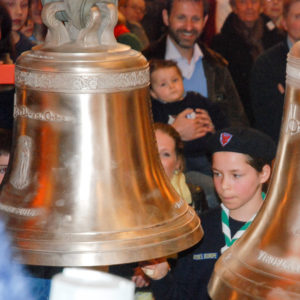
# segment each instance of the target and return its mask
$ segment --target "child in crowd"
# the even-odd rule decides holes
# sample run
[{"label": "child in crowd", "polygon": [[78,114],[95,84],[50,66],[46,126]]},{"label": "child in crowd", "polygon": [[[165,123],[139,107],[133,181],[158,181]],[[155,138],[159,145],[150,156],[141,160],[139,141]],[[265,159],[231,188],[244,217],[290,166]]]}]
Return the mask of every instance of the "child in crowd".
[{"label": "child in crowd", "polygon": [[211,165],[206,156],[206,143],[208,138],[214,131],[228,126],[228,122],[224,114],[222,113],[217,104],[213,103],[206,98],[195,92],[184,92],[183,79],[180,69],[173,60],[150,60],[150,77],[151,81],[150,94],[152,98],[152,111],[154,122],[166,123],[171,124],[176,130],[176,117],[180,114],[184,114],[188,121],[188,126],[193,131],[196,127],[198,138],[188,141],[184,141],[184,154],[186,166],[186,172],[195,171],[189,174],[194,173],[197,180],[189,181],[203,188],[206,195],[209,207],[215,207],[219,202],[214,191],[211,176]]},{"label": "child in crowd", "polygon": [[15,47],[15,52],[12,58],[15,62],[19,55],[23,52],[31,49],[34,45],[25,35],[20,32],[21,29],[24,25],[27,19],[28,15],[29,0],[1,0],[6,7],[9,13],[12,20],[12,40]]},{"label": "child in crowd", "polygon": [[151,81],[150,94],[152,98],[152,110],[154,121],[164,123],[173,124],[177,115],[189,108],[185,117],[191,120],[191,127],[195,122],[199,125],[200,138],[190,141],[184,143],[184,154],[188,170],[195,170],[210,175],[210,165],[206,159],[205,152],[206,141],[210,134],[219,129],[226,127],[228,123],[224,115],[220,110],[217,105],[211,103],[208,99],[203,97],[199,94],[194,92],[184,92],[183,78],[180,70],[175,61],[165,60],[150,60],[150,77]]},{"label": "child in crowd", "polygon": [[30,5],[29,10],[28,17],[24,25],[21,29],[21,31],[28,39],[37,44],[44,42],[47,31],[47,29],[45,25],[44,25],[42,21],[41,14],[43,6],[42,5],[41,0],[30,0]]},{"label": "child in crowd", "polygon": [[215,133],[209,140],[209,151],[212,155],[212,162],[213,178],[216,190],[222,202],[221,206],[215,208],[200,216],[202,226],[204,230],[204,237],[198,244],[181,254],[175,268],[169,272],[169,265],[164,262],[143,267],[144,272],[151,278],[151,286],[156,300],[164,299],[181,300],[197,299],[202,300],[209,299],[207,291],[207,285],[218,257],[242,235],[251,223],[262,205],[264,196],[262,190],[263,184],[267,182],[271,173],[271,163],[275,156],[276,146],[270,137],[256,130],[248,128],[228,128]]},{"label": "child in crowd", "polygon": [[183,145],[179,134],[171,125],[162,123],[154,123],[154,130],[160,159],[167,176],[168,176],[170,180],[172,185],[179,195],[189,204],[193,206],[197,213],[200,213],[208,208],[205,196],[203,191],[201,187],[197,187],[190,184],[188,186],[183,172],[184,168]]}]

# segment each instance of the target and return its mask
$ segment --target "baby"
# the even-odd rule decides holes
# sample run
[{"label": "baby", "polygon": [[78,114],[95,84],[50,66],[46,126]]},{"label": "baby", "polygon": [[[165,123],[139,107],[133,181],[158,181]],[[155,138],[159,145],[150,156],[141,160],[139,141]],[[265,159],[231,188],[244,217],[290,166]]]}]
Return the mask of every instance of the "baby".
[{"label": "baby", "polygon": [[[183,80],[181,72],[177,65],[174,61],[166,60],[150,60],[150,77],[151,81],[150,94],[152,98],[152,108],[153,118],[155,122],[167,123],[172,125],[176,130],[176,118],[179,114],[184,113],[186,118],[189,119],[188,124],[192,130],[195,125],[199,137],[193,140],[184,142],[184,154],[186,161],[186,166],[187,170],[192,170],[201,172],[210,175],[211,167],[205,156],[206,141],[209,135],[217,129],[221,129],[229,125],[224,115],[220,110],[218,106],[199,94],[194,92],[184,92]],[[184,137],[180,137],[184,140]]]}]

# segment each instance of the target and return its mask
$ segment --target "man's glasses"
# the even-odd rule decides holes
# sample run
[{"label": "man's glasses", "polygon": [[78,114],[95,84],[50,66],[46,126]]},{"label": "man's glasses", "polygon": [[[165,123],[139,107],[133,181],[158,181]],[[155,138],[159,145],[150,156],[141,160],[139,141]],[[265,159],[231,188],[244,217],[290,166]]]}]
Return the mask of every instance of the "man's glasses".
[{"label": "man's glasses", "polygon": [[133,6],[127,6],[130,8],[134,10],[140,12],[138,13],[145,14],[146,12],[146,8],[135,5],[131,5]]}]

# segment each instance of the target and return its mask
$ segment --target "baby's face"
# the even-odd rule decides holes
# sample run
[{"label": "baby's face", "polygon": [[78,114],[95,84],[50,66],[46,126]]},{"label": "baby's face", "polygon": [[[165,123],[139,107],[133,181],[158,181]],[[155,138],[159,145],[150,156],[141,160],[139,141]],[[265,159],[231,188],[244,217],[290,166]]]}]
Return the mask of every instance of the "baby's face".
[{"label": "baby's face", "polygon": [[173,102],[182,100],[183,95],[184,91],[183,81],[181,76],[177,71],[176,67],[168,67],[166,68],[162,68],[154,71],[151,75],[151,88],[150,93],[152,97],[158,100],[165,102]]}]

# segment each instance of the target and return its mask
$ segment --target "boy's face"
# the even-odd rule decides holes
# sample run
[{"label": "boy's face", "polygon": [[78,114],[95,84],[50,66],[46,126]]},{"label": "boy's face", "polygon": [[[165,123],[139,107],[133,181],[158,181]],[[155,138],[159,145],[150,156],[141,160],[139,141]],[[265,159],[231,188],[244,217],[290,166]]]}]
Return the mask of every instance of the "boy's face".
[{"label": "boy's face", "polygon": [[12,30],[15,31],[19,31],[24,24],[25,24],[28,14],[28,0],[3,0],[4,5],[5,5],[9,12],[12,20]]},{"label": "boy's face", "polygon": [[9,154],[4,154],[0,155],[0,185],[2,181],[6,172],[7,166],[8,166],[9,158]]},{"label": "boy's face", "polygon": [[262,172],[259,172],[247,163],[247,156],[244,154],[232,152],[215,152],[212,157],[212,163],[213,177],[215,188],[223,204],[229,209],[231,214],[234,210],[235,215],[242,215],[249,211],[253,211],[259,200],[261,201],[262,184],[267,181],[270,175],[269,165],[264,165]]},{"label": "boy's face", "polygon": [[150,93],[153,98],[160,100],[164,102],[173,102],[181,100],[183,95],[184,91],[183,81],[181,76],[177,71],[176,67],[168,67],[166,68],[162,68],[154,71],[151,75],[151,88]]}]

